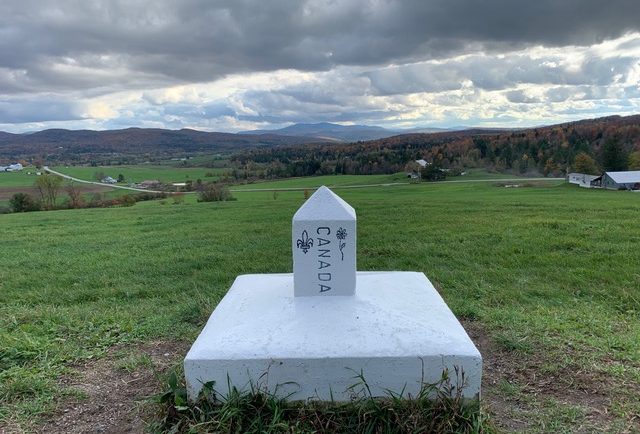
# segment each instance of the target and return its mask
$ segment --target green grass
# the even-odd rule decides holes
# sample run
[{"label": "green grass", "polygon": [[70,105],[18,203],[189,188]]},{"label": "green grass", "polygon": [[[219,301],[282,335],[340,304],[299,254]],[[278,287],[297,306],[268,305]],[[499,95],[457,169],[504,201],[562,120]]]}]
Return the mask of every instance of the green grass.
[{"label": "green grass", "polygon": [[[355,207],[358,214],[358,269],[363,270],[423,270],[458,316],[481,323],[500,350],[521,356],[523,366],[530,362],[539,376],[562,377],[567,370],[606,378],[615,426],[621,426],[640,410],[636,394],[640,380],[640,224],[640,195],[626,192],[579,189],[565,184],[515,189],[497,188],[490,183],[472,184],[424,184],[339,191],[341,196]],[[76,362],[102,355],[111,345],[162,338],[191,342],[238,274],[291,272],[290,218],[304,200],[302,191],[280,192],[275,199],[271,192],[237,192],[235,202],[197,203],[192,195],[182,205],[173,205],[170,200],[139,203],[129,208],[92,209],[0,215],[1,234],[0,266],[0,421],[10,419],[24,424],[51,408],[63,394],[55,380]],[[514,407],[513,417],[535,421],[533,431],[566,431],[584,419],[584,411],[573,406],[548,406],[544,400],[533,400],[533,410]],[[520,394],[524,384],[497,387],[495,393]],[[325,179],[285,180],[288,185],[321,185]],[[121,367],[145,365],[145,359],[124,361]],[[345,183],[357,181],[344,176]]]},{"label": "green grass", "polygon": [[[258,181],[248,184],[233,186],[234,190],[268,189],[307,188],[316,188],[322,185],[330,187],[339,187],[396,183],[416,183],[417,181],[408,179],[405,172],[401,172],[389,175],[330,175],[313,177],[291,178],[269,181]],[[524,178],[527,177],[501,173],[493,173],[483,169],[469,169],[464,176],[453,176],[447,177],[446,181],[478,181]]]},{"label": "green grass", "polygon": [[[0,187],[24,187],[33,186],[37,177],[36,177],[35,173],[37,169],[33,168],[28,168],[21,171],[15,172],[0,172]],[[28,175],[29,171],[32,175]]]},{"label": "green grass", "polygon": [[214,383],[206,383],[197,402],[190,406],[187,402],[186,389],[181,385],[175,372],[171,372],[168,380],[169,390],[157,399],[164,405],[164,418],[152,425],[152,431],[177,433],[232,432],[255,434],[266,433],[429,433],[492,433],[493,429],[480,409],[477,401],[464,401],[460,391],[452,392],[454,381],[444,375],[442,380],[434,384],[424,384],[417,396],[406,396],[402,394],[390,394],[382,399],[371,396],[365,377],[357,375],[350,389],[355,397],[349,402],[292,402],[254,387],[250,391],[240,392],[232,388],[224,398],[218,400]]},{"label": "green grass", "polygon": [[331,175],[312,177],[290,178],[272,181],[258,181],[248,184],[231,186],[235,190],[268,189],[307,188],[316,188],[325,185],[329,187],[346,186],[352,186],[389,183],[398,183],[396,182],[407,183],[409,181],[404,173],[389,175]]},{"label": "green grass", "polygon": [[[116,179],[121,173],[125,178],[126,183],[139,182],[146,180],[158,180],[164,183],[192,181],[199,179],[203,181],[210,181],[215,180],[229,169],[217,168],[185,168],[173,167],[165,165],[131,165],[127,166],[102,166],[98,167],[80,166],[60,166],[51,168],[61,173],[85,180],[95,181],[94,173],[101,172]],[[207,177],[206,174],[213,174],[214,176]]]},{"label": "green grass", "polygon": [[521,177],[528,178],[532,178],[537,176],[521,175],[517,175],[506,173],[490,172],[485,169],[477,168],[473,169],[469,169],[465,171],[465,175],[450,177],[447,178],[448,181],[459,180],[479,180],[502,179],[513,179]]}]

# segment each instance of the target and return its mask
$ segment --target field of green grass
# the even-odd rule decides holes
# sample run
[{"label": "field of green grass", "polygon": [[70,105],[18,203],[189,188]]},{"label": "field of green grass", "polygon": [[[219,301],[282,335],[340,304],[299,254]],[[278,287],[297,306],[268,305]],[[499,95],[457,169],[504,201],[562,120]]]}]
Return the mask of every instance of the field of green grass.
[{"label": "field of green grass", "polygon": [[[35,174],[37,170],[33,167],[29,167],[24,170],[17,172],[0,172],[0,207],[9,207],[9,201],[11,196],[18,192],[31,194],[34,198],[39,198],[39,194],[35,184],[37,177]],[[114,198],[130,192],[122,190],[112,190],[107,187],[92,186],[85,184],[77,186],[84,192],[85,199],[89,200],[93,193],[99,191],[107,198]],[[59,193],[58,204],[61,205],[67,196],[63,187],[69,182],[65,181]]]},{"label": "field of green grass", "polygon": [[[126,183],[137,183],[146,180],[158,180],[164,183],[179,182],[184,182],[188,180],[196,181],[196,179],[200,179],[204,181],[214,181],[228,169],[217,168],[183,168],[164,165],[132,165],[128,166],[102,166],[98,167],[80,166],[60,166],[52,167],[52,169],[60,172],[83,180],[96,181],[94,176],[98,171],[117,180],[119,174],[123,174]],[[205,176],[210,173],[214,176]]]},{"label": "field of green grass", "polygon": [[[0,172],[0,187],[24,187],[33,186],[36,179],[37,178],[35,174],[36,169],[31,169],[27,170],[15,172]],[[32,173],[29,175],[28,173]]]},{"label": "field of green grass", "polygon": [[[408,179],[405,172],[388,175],[332,175],[311,177],[289,178],[271,181],[257,181],[252,183],[232,186],[233,190],[274,189],[283,189],[292,188],[297,189],[312,188],[316,188],[323,185],[330,187],[350,187],[354,186],[399,183],[414,183],[419,181]],[[453,176],[447,177],[446,181],[483,181],[508,179],[527,178],[509,174],[488,172],[484,169],[469,169],[464,176]]]},{"label": "field of green grass", "polygon": [[481,168],[474,168],[465,170],[465,175],[451,177],[447,177],[446,181],[471,180],[483,180],[504,179],[529,178],[533,178],[539,176],[521,175],[516,175],[507,173],[495,172],[491,172],[485,169]]},{"label": "field of green grass", "polygon": [[389,175],[332,175],[312,177],[288,178],[271,181],[257,181],[252,183],[232,186],[231,188],[235,190],[274,189],[285,189],[290,188],[299,189],[310,188],[310,189],[325,185],[329,187],[337,187],[352,186],[401,182],[402,183],[408,183],[409,181],[404,173]]},{"label": "field of green grass", "polygon": [[[640,194],[584,189],[551,181],[548,185],[514,189],[497,187],[493,183],[429,184],[339,190],[339,195],[353,205],[358,215],[358,270],[412,270],[425,272],[476,340],[485,358],[484,406],[496,425],[533,432],[622,431],[640,427],[640,389]],[[161,340],[190,344],[238,274],[291,272],[290,219],[304,199],[302,191],[285,192],[236,192],[237,202],[197,203],[193,195],[175,206],[170,200],[139,203],[129,208],[91,209],[1,215],[0,284],[0,425],[28,427],[74,393],[57,380],[88,359],[104,357],[106,350],[116,345],[134,350],[140,342]],[[278,185],[306,187],[356,182],[348,177],[280,181]],[[393,182],[393,177],[379,177],[374,183]]]}]

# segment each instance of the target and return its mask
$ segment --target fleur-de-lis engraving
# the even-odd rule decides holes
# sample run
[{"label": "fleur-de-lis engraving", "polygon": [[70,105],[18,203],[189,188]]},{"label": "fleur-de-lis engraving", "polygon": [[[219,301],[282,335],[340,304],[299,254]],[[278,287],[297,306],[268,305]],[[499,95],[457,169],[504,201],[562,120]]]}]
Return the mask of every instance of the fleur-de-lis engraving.
[{"label": "fleur-de-lis engraving", "polygon": [[347,238],[347,230],[341,227],[336,231],[336,236],[339,241],[339,247],[341,255],[341,259],[343,262],[344,258],[344,254],[343,250],[347,243],[343,241]]},{"label": "fleur-de-lis engraving", "polygon": [[314,242],[312,238],[309,238],[308,234],[306,230],[305,229],[302,233],[301,239],[297,239],[297,248],[300,248],[306,254],[311,247],[313,247]]}]

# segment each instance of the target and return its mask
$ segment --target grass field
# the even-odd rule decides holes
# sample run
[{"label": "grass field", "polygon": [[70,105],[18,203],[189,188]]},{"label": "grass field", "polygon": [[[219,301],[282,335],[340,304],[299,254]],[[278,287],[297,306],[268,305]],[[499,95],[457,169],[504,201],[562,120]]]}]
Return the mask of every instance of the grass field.
[{"label": "grass field", "polygon": [[[17,172],[0,172],[0,207],[8,207],[10,198],[16,193],[26,193],[31,195],[36,198],[40,196],[35,184],[37,177],[35,174],[37,170],[33,167],[29,167],[24,170]],[[110,187],[105,187],[85,185],[79,185],[80,190],[86,193],[83,195],[88,199],[94,193],[100,192],[107,197],[115,197],[120,196],[124,193],[121,190],[117,191],[111,191]],[[67,194],[61,191],[58,202],[62,203],[63,199]]]},{"label": "grass field", "polygon": [[[80,179],[94,181],[94,173],[101,172],[116,179],[120,173],[125,177],[126,183],[137,183],[146,180],[158,180],[164,183],[179,182],[184,182],[188,180],[196,181],[198,179],[205,181],[214,181],[228,169],[214,168],[181,168],[164,165],[133,165],[129,166],[109,166],[99,167],[77,166],[62,166],[52,167],[52,169],[60,172]],[[214,176],[205,176],[210,173]]]},{"label": "grass field", "polygon": [[[31,169],[15,172],[0,172],[0,187],[17,187],[30,186],[34,185],[35,179],[37,178],[35,174],[36,169]],[[28,173],[32,173],[29,175]]]},{"label": "grass field", "polygon": [[235,190],[270,189],[305,188],[316,188],[323,185],[330,187],[343,186],[351,186],[400,182],[405,183],[409,181],[404,174],[395,174],[393,175],[340,175],[338,176],[332,175],[312,177],[290,178],[271,181],[257,181],[253,183],[231,186]]},{"label": "grass field", "polygon": [[[339,192],[358,212],[358,269],[424,271],[478,343],[485,359],[484,406],[498,428],[539,432],[629,431],[640,428],[640,265],[640,194],[582,189],[559,183],[519,189],[500,188],[491,183],[469,184],[425,184],[345,190]],[[147,342],[175,342],[178,349],[187,347],[238,274],[291,272],[290,233],[291,216],[304,200],[302,191],[273,193],[265,192],[237,192],[235,202],[198,203],[190,196],[183,204],[173,205],[170,200],[139,203],[129,208],[94,209],[0,215],[2,246],[0,253],[0,425],[28,427],[69,399],[80,399],[82,394],[59,382],[91,359],[103,359],[115,364],[151,370],[140,349]],[[354,181],[345,176],[320,179],[288,180],[277,183],[300,187]],[[105,358],[110,348],[118,348],[121,359]],[[172,354],[177,361],[185,354]]]},{"label": "grass field", "polygon": [[[417,182],[407,178],[406,173],[402,172],[390,175],[344,175],[336,176],[332,175],[311,177],[291,178],[272,181],[258,181],[251,183],[231,187],[236,190],[246,190],[259,189],[316,188],[323,185],[330,187],[347,187],[363,185],[371,185],[393,183],[404,183]],[[482,169],[470,169],[465,176],[458,176],[446,178],[449,181],[465,181],[480,180],[503,179],[512,179],[517,177],[512,175],[500,173],[492,173]]]}]

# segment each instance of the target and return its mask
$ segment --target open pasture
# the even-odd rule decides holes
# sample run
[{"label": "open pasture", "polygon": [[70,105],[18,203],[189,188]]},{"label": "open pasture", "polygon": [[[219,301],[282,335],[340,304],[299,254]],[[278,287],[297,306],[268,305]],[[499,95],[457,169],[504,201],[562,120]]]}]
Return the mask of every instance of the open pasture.
[{"label": "open pasture", "polygon": [[[491,183],[402,185],[338,191],[358,212],[358,270],[407,270],[424,272],[464,324],[485,358],[483,406],[497,428],[535,432],[630,431],[640,425],[640,284],[640,225],[640,194],[583,189],[551,181],[542,187],[502,188]],[[88,394],[71,386],[70,378],[100,378],[100,372],[150,373],[159,366],[156,348],[164,348],[158,358],[178,364],[212,311],[238,274],[291,272],[291,217],[304,200],[302,191],[268,192],[236,192],[237,202],[197,203],[193,195],[175,206],[170,200],[139,203],[130,208],[92,209],[1,215],[0,284],[0,426],[29,428],[58,417],[71,402],[82,402]],[[164,386],[147,387],[144,393],[161,392]],[[334,179],[319,180],[329,185],[351,180]],[[279,183],[294,186],[293,179]]]},{"label": "open pasture", "polygon": [[102,166],[98,167],[82,166],[57,166],[51,168],[57,171],[81,179],[95,181],[95,173],[103,173],[116,179],[121,173],[124,177],[126,183],[137,183],[147,180],[157,180],[164,183],[183,182],[190,180],[194,182],[198,179],[205,181],[215,181],[221,175],[227,171],[227,169],[215,168],[185,168],[173,167],[165,165],[144,165],[113,166]]},{"label": "open pasture", "polygon": [[21,171],[11,172],[0,172],[0,188],[19,187],[31,186],[34,184],[37,177],[35,174],[37,169],[30,167]]},{"label": "open pasture", "polygon": [[[39,190],[34,186],[37,178],[35,168],[30,167],[22,171],[16,172],[4,172],[0,173],[0,206],[8,206],[10,198],[17,193],[26,193],[39,198]],[[88,197],[92,194],[97,193],[104,193],[109,194],[113,190],[110,187],[82,184],[77,187],[81,191]],[[62,202],[63,198],[66,194],[61,190],[59,202]]]},{"label": "open pasture", "polygon": [[[278,189],[313,189],[323,185],[332,188],[375,185],[382,184],[399,184],[416,183],[419,181],[408,178],[405,172],[394,173],[396,174],[366,175],[342,175],[338,176],[332,175],[281,179],[270,181],[258,181],[251,183],[231,186],[235,190]],[[471,169],[461,176],[450,176],[445,181],[465,182],[472,181],[486,181],[506,179],[513,179],[519,177],[509,174],[488,172],[486,169]],[[544,182],[548,181],[544,178],[540,178]]]}]

